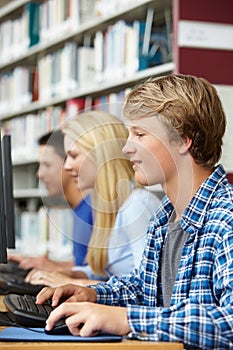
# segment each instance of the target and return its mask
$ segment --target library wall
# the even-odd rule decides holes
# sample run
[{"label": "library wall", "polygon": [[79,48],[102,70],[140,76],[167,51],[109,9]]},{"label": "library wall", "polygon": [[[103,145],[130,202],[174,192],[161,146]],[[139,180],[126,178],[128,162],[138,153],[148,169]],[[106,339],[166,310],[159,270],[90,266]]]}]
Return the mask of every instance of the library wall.
[{"label": "library wall", "polygon": [[191,74],[204,77],[214,84],[223,85],[233,85],[233,77],[230,73],[233,69],[233,2],[230,0],[224,0],[220,2],[219,0],[193,0],[189,1],[181,0],[173,0],[173,7],[174,29],[174,48],[175,71],[185,74]]},{"label": "library wall", "polygon": [[205,78],[209,81],[214,84],[222,101],[224,110],[227,118],[227,128],[223,142],[223,152],[221,161],[225,167],[228,173],[229,180],[233,183],[233,158],[232,156],[233,142],[232,134],[233,130],[233,77],[232,73],[233,69],[233,2],[230,0],[224,0],[220,2],[219,0],[192,0],[188,1],[184,0],[173,0],[173,26],[174,30],[173,53],[175,66],[174,73],[191,74]]}]

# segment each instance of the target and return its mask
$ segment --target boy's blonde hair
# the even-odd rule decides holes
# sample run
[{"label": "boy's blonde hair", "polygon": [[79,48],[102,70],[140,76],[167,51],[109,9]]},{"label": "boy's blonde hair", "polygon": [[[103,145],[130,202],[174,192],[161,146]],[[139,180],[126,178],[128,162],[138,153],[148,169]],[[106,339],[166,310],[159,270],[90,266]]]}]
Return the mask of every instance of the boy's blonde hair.
[{"label": "boy's blonde hair", "polygon": [[95,163],[97,167],[97,174],[92,199],[92,203],[94,219],[94,226],[92,235],[89,243],[87,257],[86,259],[95,274],[105,274],[104,270],[108,260],[108,252],[107,248],[110,235],[115,223],[116,216],[118,211],[129,195],[134,179],[134,174],[130,162],[122,152],[122,149],[128,137],[128,132],[123,123],[110,114],[102,111],[91,111],[80,114],[75,118],[65,123],[62,129],[63,132],[76,142],[77,146],[81,148]]},{"label": "boy's blonde hair", "polygon": [[128,119],[133,119],[156,116],[164,123],[168,130],[171,139],[177,139],[177,135],[182,139],[189,137],[192,141],[190,152],[196,163],[202,166],[206,166],[212,168],[219,160],[221,156],[222,139],[226,128],[226,120],[222,105],[215,88],[205,79],[187,75],[170,75],[149,79],[137,86],[126,96],[122,110],[123,115]]}]

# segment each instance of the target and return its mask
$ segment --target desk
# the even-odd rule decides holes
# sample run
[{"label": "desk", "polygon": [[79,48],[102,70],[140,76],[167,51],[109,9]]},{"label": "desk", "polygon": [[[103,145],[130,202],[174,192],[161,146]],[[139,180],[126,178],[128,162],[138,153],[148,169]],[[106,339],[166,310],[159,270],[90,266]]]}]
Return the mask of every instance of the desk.
[{"label": "desk", "polygon": [[[65,350],[63,349],[72,350],[183,350],[184,348],[182,344],[180,343],[160,342],[156,343],[157,342],[139,341],[123,340],[122,342],[112,343],[87,343],[83,342],[75,343],[70,343],[61,342],[63,343],[53,342],[0,342],[0,346],[1,350],[11,350],[15,349],[20,350],[46,350],[44,349],[53,350]],[[5,306],[3,302],[4,297],[0,295],[0,311],[6,311]],[[3,328],[5,327],[0,327],[0,332]]]}]

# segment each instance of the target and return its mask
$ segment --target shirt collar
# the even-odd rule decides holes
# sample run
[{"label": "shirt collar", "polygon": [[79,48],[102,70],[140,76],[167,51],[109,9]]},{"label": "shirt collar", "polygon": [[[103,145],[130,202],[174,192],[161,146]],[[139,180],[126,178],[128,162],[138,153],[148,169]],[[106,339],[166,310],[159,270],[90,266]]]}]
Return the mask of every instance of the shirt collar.
[{"label": "shirt collar", "polygon": [[221,183],[225,180],[226,182],[226,174],[222,166],[218,165],[214,170],[212,174],[204,181],[195,194],[186,208],[183,214],[181,221],[181,225],[184,230],[188,232],[192,231],[192,226],[199,229],[203,226],[203,222],[206,216],[206,212],[208,209],[209,205],[216,190],[220,183]]}]

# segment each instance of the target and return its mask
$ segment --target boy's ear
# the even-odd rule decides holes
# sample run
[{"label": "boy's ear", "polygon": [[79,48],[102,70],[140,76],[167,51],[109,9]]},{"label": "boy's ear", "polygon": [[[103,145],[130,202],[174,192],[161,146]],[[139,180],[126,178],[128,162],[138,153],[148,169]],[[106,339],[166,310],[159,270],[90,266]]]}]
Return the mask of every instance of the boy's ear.
[{"label": "boy's ear", "polygon": [[179,152],[181,155],[187,153],[189,150],[192,144],[192,139],[188,138],[190,137],[187,137],[183,138],[183,141],[179,148]]}]

